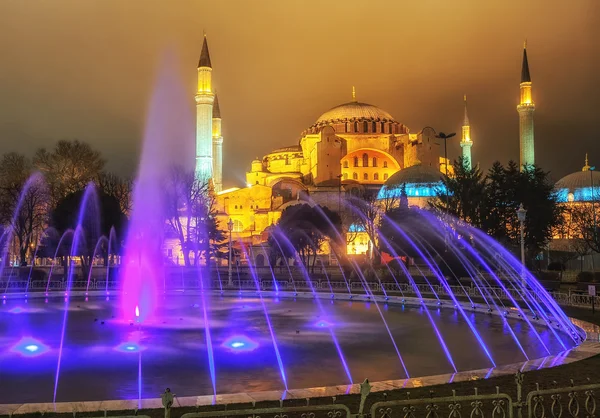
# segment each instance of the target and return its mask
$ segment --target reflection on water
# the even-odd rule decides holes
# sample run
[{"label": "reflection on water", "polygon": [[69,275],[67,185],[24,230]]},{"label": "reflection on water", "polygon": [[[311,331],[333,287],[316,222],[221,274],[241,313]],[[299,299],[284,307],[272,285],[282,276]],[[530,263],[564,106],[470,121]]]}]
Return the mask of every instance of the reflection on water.
[{"label": "reflection on water", "polygon": [[[137,399],[139,383],[144,398],[158,396],[167,386],[180,396],[212,394],[212,385],[207,361],[200,296],[177,296],[166,299],[155,316],[142,324],[118,320],[118,303],[102,299],[80,300],[74,299],[70,302],[57,401],[74,401],[112,399]],[[358,382],[368,378],[372,381],[405,378],[403,368],[378,312],[365,304],[339,301],[323,304],[322,311],[313,300],[265,300],[280,351],[290,390],[296,388],[347,384],[345,371],[331,337],[330,328],[334,329],[352,375]],[[47,402],[52,399],[64,304],[59,301],[31,301],[27,302],[10,301],[0,307],[0,403]],[[271,340],[260,301],[249,298],[213,298],[208,300],[218,393],[281,390],[283,386]],[[453,371],[423,310],[393,305],[382,311],[411,377],[448,373]],[[468,325],[451,309],[442,309],[433,316],[459,370],[490,368],[489,360],[480,348]],[[473,316],[474,322],[498,365],[525,361],[524,355],[499,317],[479,314]],[[510,325],[530,359],[546,355],[537,336],[525,323],[510,318]],[[551,331],[539,328],[540,338],[552,353],[563,351]],[[141,360],[141,383],[138,368]]]}]

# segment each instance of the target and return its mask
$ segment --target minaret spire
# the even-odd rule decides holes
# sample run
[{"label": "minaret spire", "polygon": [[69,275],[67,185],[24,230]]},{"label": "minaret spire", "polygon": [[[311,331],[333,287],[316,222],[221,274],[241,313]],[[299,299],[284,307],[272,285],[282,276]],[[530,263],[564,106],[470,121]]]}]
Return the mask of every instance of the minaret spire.
[{"label": "minaret spire", "polygon": [[212,158],[214,190],[219,193],[222,189],[222,149],[223,139],[221,127],[221,117],[217,93],[215,92],[212,115],[212,149],[213,153]]},{"label": "minaret spire", "polygon": [[355,86],[352,86],[352,101],[354,102],[358,101],[356,99],[356,95]]},{"label": "minaret spire", "polygon": [[460,143],[463,153],[463,159],[467,168],[471,169],[472,165],[471,152],[471,148],[473,144],[470,134],[470,124],[468,116],[467,107],[467,97],[468,96],[464,95],[464,114],[462,130],[462,135]]},{"label": "minaret spire", "polygon": [[198,68],[205,67],[212,68],[209,51],[207,41],[207,37],[205,32],[203,38],[203,43],[199,61],[198,66]]},{"label": "minaret spire", "polygon": [[197,70],[197,91],[195,96],[196,106],[196,161],[195,170],[196,176],[204,181],[213,178],[214,183],[213,173],[213,103],[215,98],[212,87],[212,67],[208,47],[206,34],[204,34],[202,48]]},{"label": "minaret spire", "polygon": [[525,39],[524,43],[523,54],[522,64],[521,79],[521,83],[527,82],[531,82],[531,80],[527,56],[527,42]]},{"label": "minaret spire", "polygon": [[520,102],[517,108],[519,115],[520,137],[520,163],[521,171],[527,166],[535,165],[534,144],[534,128],[533,115],[535,108],[532,98],[532,85],[527,54],[527,42],[525,41],[523,50],[523,54],[520,87]]}]

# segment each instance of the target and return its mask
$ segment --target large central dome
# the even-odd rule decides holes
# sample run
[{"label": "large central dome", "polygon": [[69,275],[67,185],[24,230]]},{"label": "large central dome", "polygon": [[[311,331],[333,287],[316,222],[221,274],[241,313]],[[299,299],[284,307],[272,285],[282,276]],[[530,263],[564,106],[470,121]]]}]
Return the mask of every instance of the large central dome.
[{"label": "large central dome", "polygon": [[333,121],[344,120],[369,120],[395,122],[394,118],[387,112],[379,107],[364,103],[352,101],[348,103],[342,104],[331,109],[321,115],[316,122],[317,125]]}]

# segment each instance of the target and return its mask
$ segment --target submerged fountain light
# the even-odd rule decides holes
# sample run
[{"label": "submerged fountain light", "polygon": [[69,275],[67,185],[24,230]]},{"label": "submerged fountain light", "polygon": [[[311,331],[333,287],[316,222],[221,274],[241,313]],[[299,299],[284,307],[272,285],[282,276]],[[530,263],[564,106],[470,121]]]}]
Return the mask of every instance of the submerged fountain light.
[{"label": "submerged fountain light", "polygon": [[144,347],[140,346],[138,343],[132,342],[124,342],[115,348],[117,351],[130,353],[139,352],[144,350]]},{"label": "submerged fountain light", "polygon": [[12,309],[7,312],[14,314],[19,314],[23,312],[24,310],[20,307],[16,307]]},{"label": "submerged fountain light", "polygon": [[259,347],[257,343],[246,336],[242,335],[236,335],[229,338],[223,342],[222,347],[223,347],[231,351],[238,352],[245,352],[252,351]]},{"label": "submerged fountain light", "polygon": [[27,357],[35,357],[43,354],[50,350],[48,347],[39,341],[29,337],[25,337],[18,342],[10,351],[21,355]]}]

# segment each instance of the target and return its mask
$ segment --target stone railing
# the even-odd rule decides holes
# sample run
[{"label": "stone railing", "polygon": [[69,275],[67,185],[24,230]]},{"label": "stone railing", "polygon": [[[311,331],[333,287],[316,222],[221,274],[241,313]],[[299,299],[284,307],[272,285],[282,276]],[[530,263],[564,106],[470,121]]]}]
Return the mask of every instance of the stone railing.
[{"label": "stone railing", "polygon": [[[218,290],[277,290],[291,292],[320,292],[343,293],[348,292],[354,294],[374,293],[400,297],[405,295],[414,297],[418,293],[430,298],[448,299],[450,290],[456,297],[481,298],[482,294],[495,299],[510,300],[522,300],[521,291],[515,288],[463,286],[444,286],[437,284],[421,284],[369,282],[366,291],[364,282],[329,281],[323,280],[308,281],[304,279],[296,280],[263,280],[255,281],[251,279],[243,280],[233,280],[233,286],[228,286],[226,278],[219,280],[212,280],[209,287]],[[37,281],[14,280],[0,280],[0,293],[14,293],[67,291],[67,282],[63,280]],[[574,293],[554,292],[548,292],[559,305],[587,308],[592,308],[592,299],[596,308],[600,308],[600,296],[592,296]],[[120,284],[116,281],[96,280],[84,281],[78,280],[71,283],[70,289],[74,291],[111,291],[118,290]],[[199,279],[171,279],[164,283],[167,290],[198,290],[202,287]],[[527,297],[534,297],[537,301],[541,301],[538,293],[531,293]]]},{"label": "stone railing", "polygon": [[[182,398],[183,405],[177,401],[176,406],[166,410],[165,416],[188,418],[233,417],[256,418],[447,418],[481,418],[485,417],[498,418],[564,418],[590,418],[598,416],[596,391],[600,390],[600,383],[588,383],[581,385],[558,386],[543,389],[536,385],[534,390],[524,393],[524,375],[519,372],[515,375],[514,384],[501,390],[498,386],[492,393],[480,393],[477,387],[472,388],[473,393],[458,395],[454,389],[451,396],[436,396],[432,390],[427,397],[412,398],[410,391],[405,391],[401,399],[386,399],[395,393],[377,392],[378,400],[372,400],[371,385],[367,380],[358,386],[357,398],[350,400],[349,406],[336,397],[306,398],[303,405],[298,405],[299,399],[279,400],[279,405],[270,407],[257,407],[255,402],[248,404],[225,404],[219,402],[208,410],[201,411],[184,400],[193,398]],[[10,405],[0,405],[0,411],[5,410],[11,415],[18,415],[20,410],[30,413],[42,413],[54,410],[55,416],[63,415],[72,418],[100,416],[118,418],[107,412],[114,409],[106,407],[111,404],[121,413],[128,412],[121,401],[102,402],[104,409],[95,415],[93,407],[98,407],[98,402],[57,403],[49,410],[50,404],[11,405],[16,408],[11,414]],[[158,408],[161,400],[141,400],[143,407],[132,410],[131,416],[143,417],[157,416],[149,410]],[[197,411],[178,414],[179,407]]]}]

